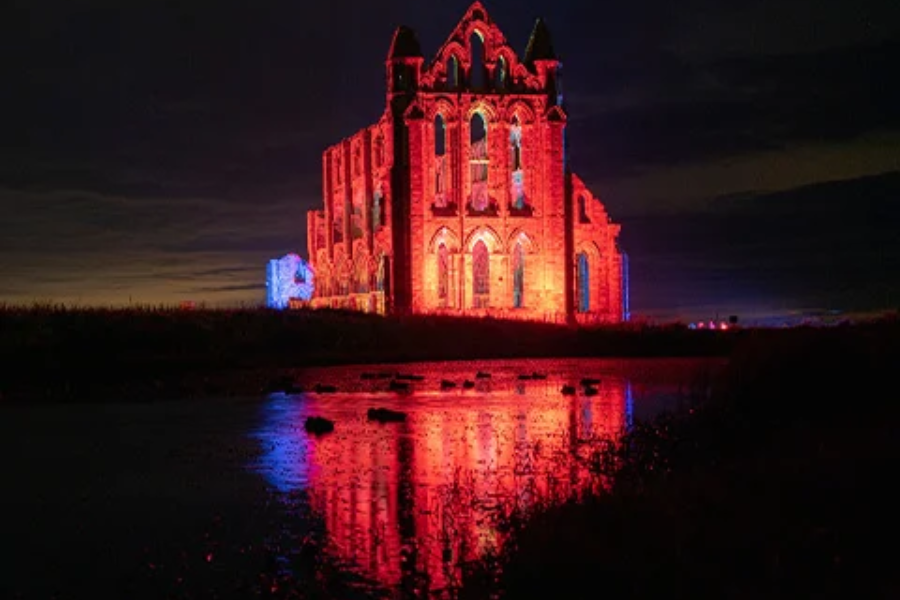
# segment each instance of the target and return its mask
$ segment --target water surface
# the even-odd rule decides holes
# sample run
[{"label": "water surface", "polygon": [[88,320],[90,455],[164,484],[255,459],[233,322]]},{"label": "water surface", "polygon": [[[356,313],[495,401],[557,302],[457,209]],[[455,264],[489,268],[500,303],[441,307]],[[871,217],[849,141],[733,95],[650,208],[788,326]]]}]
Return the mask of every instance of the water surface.
[{"label": "water surface", "polygon": [[[0,508],[0,530],[9,555],[0,565],[0,598],[64,598],[255,597],[276,577],[296,570],[310,548],[335,560],[344,571],[371,581],[370,587],[445,590],[459,584],[461,565],[502,547],[504,539],[498,518],[514,507],[527,511],[536,505],[562,501],[601,483],[589,462],[598,439],[615,439],[637,418],[646,418],[679,401],[715,362],[682,360],[513,360],[297,370],[297,379],[308,389],[318,383],[336,385],[337,393],[275,394],[251,398],[172,402],[0,408],[0,463],[5,481]],[[389,379],[362,377],[389,371],[421,376],[406,394],[388,390]],[[367,408],[384,407],[405,412],[406,422],[382,424],[366,420]],[[560,388],[586,377],[600,379],[595,395],[562,396]],[[312,414],[335,420],[335,432],[320,436],[306,433],[303,422]],[[442,378],[457,383],[457,388],[441,390]],[[523,380],[518,376],[534,372],[545,378]],[[472,389],[460,388],[466,379],[476,383]],[[492,377],[475,379],[479,370]]]}]

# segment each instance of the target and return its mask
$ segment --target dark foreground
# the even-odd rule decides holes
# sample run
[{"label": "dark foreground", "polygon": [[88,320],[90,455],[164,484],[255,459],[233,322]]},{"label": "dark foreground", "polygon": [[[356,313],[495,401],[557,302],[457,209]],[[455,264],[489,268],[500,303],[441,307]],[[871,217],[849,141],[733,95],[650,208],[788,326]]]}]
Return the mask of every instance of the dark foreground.
[{"label": "dark foreground", "polygon": [[[729,355],[730,363],[709,394],[682,410],[633,427],[617,449],[598,444],[591,465],[596,477],[614,482],[606,492],[527,515],[507,514],[504,521],[511,537],[499,554],[469,566],[459,598],[591,598],[603,595],[634,597],[825,598],[853,597],[884,598],[900,596],[900,577],[894,567],[898,499],[894,480],[899,457],[897,435],[897,367],[900,363],[900,323],[894,320],[822,330],[691,332],[679,329],[618,329],[589,331],[493,322],[461,324],[439,320],[380,320],[350,315],[158,314],[5,314],[3,327],[4,392],[15,399],[48,389],[47,397],[67,398],[125,385],[152,390],[209,392],[190,379],[219,390],[225,380],[213,375],[226,367],[253,373],[304,364],[404,360],[417,355],[432,359],[523,352],[525,356],[568,355]],[[321,559],[299,555],[293,568],[272,573],[277,585],[247,588],[247,594],[276,598],[352,597],[347,590],[334,592]],[[424,597],[421,588],[403,590],[403,597]],[[94,388],[101,373],[104,387]]]}]

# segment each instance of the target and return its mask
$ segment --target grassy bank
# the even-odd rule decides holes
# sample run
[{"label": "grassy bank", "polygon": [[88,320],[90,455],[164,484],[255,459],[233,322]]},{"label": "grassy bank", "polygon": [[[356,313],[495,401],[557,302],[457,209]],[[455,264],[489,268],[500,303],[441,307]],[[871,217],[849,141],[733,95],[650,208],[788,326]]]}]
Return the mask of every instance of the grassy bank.
[{"label": "grassy bank", "polygon": [[69,309],[52,307],[0,308],[0,392],[5,398],[92,399],[123,397],[170,397],[258,392],[275,375],[301,366],[469,359],[583,356],[656,357],[725,356],[748,332],[690,331],[680,326],[652,327],[625,326],[583,329],[548,324],[510,321],[411,316],[389,318],[343,311],[313,311],[134,309]]},{"label": "grassy bank", "polygon": [[893,547],[898,533],[896,508],[900,495],[894,491],[898,452],[897,421],[900,416],[896,376],[900,358],[900,325],[896,321],[830,330],[801,330],[775,338],[746,338],[737,348],[711,399],[633,429],[617,453],[597,457],[597,475],[613,474],[615,483],[609,493],[549,509],[524,520],[510,519],[513,537],[504,554],[497,559],[502,574],[497,582],[487,575],[496,565],[481,564],[470,575],[466,597],[485,597],[496,592],[507,598],[590,598],[610,594],[624,597],[821,598],[858,597],[883,598],[900,596],[900,578],[893,566]]}]

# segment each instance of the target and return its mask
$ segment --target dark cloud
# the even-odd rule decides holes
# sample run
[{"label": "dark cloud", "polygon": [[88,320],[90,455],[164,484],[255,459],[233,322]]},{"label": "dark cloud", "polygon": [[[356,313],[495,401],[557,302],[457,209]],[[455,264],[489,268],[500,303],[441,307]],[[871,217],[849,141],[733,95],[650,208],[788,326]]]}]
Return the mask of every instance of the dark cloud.
[{"label": "dark cloud", "polygon": [[226,291],[236,301],[256,298],[237,292],[259,288],[264,277],[265,260],[295,250],[299,231],[305,227],[303,215],[291,198],[261,210],[251,204],[230,203],[220,199],[110,196],[81,190],[31,191],[0,189],[0,202],[7,209],[0,223],[0,265],[3,298],[24,302],[53,298],[82,302],[114,302],[140,297],[152,302],[175,301],[201,294],[220,295]]},{"label": "dark cloud", "polygon": [[[306,252],[305,211],[320,204],[321,150],[378,118],[384,104],[384,57],[396,24],[413,25],[427,54],[433,54],[467,7],[468,0],[424,4],[418,0],[301,2],[202,1],[16,0],[0,18],[0,298],[112,302],[124,299],[258,301],[266,260],[293,251]],[[604,199],[614,218],[625,219],[624,236],[635,266],[635,297],[647,307],[711,306],[740,292],[763,299],[808,292],[787,286],[794,279],[822,288],[824,264],[858,264],[861,254],[878,259],[878,249],[848,241],[827,247],[818,238],[840,240],[846,229],[839,210],[847,195],[828,196],[832,187],[812,189],[836,204],[826,219],[811,206],[778,222],[775,208],[756,214],[773,190],[900,169],[900,87],[892,72],[900,61],[900,4],[892,0],[766,0],[739,4],[705,0],[605,3],[486,0],[487,8],[517,50],[523,51],[535,17],[545,17],[564,62],[572,164]],[[881,282],[879,271],[832,267],[858,290],[861,278]],[[779,254],[802,255],[806,247],[812,253],[802,269]],[[885,236],[878,223],[854,221],[857,240],[868,227]],[[739,193],[749,204],[722,197]]]},{"label": "dark cloud", "polygon": [[776,309],[793,309],[806,305],[845,310],[900,306],[900,240],[895,233],[900,227],[900,172],[855,180],[814,185],[778,193],[720,199],[713,210],[660,217],[647,216],[624,220],[623,243],[632,257],[633,297],[637,310],[702,317],[696,307],[725,312],[764,312]]},{"label": "dark cloud", "polygon": [[[671,58],[649,68],[660,71],[656,78],[644,70],[628,96],[614,91],[608,95],[572,93],[572,161],[597,177],[611,179],[631,175],[651,166],[688,164],[774,150],[798,143],[837,143],[873,132],[900,130],[900,80],[886,75],[900,62],[900,39],[876,45],[852,46],[818,52],[783,56],[754,56],[727,58],[697,66]],[[674,80],[669,90],[658,89],[668,78]]]}]

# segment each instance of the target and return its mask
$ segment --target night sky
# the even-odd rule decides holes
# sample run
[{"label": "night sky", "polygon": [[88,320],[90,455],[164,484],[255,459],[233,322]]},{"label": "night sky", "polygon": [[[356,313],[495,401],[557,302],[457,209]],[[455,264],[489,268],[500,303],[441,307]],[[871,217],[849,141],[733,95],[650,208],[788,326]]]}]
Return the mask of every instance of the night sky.
[{"label": "night sky", "polygon": [[[56,301],[81,304],[206,302],[212,305],[263,302],[265,261],[292,251],[306,255],[305,212],[321,203],[321,151],[377,119],[384,107],[384,60],[396,25],[413,26],[429,60],[471,3],[463,0],[352,0],[259,2],[16,0],[0,19],[0,302]],[[631,255],[633,312],[639,315],[690,318],[737,314],[745,318],[830,310],[857,311],[900,307],[900,3],[896,0],[770,0],[727,3],[720,0],[589,2],[578,0],[486,0],[486,8],[521,56],[536,16],[545,18],[564,66],[571,164],[623,226],[622,245]]]}]

